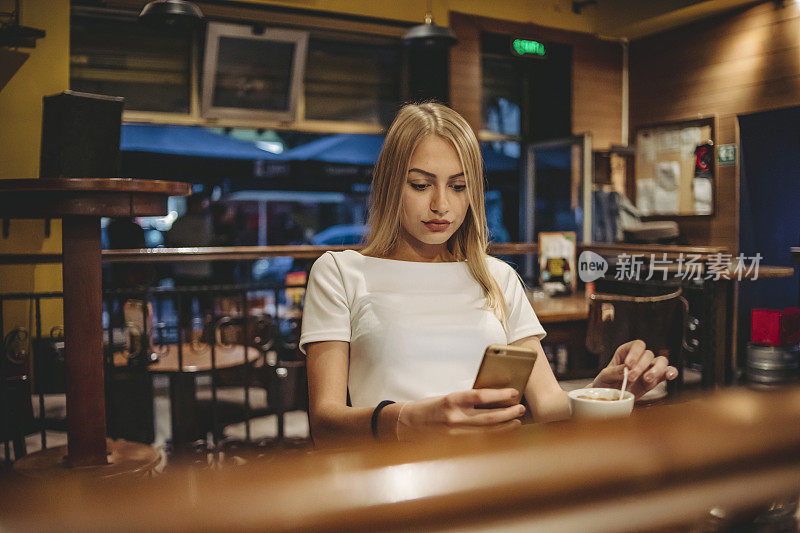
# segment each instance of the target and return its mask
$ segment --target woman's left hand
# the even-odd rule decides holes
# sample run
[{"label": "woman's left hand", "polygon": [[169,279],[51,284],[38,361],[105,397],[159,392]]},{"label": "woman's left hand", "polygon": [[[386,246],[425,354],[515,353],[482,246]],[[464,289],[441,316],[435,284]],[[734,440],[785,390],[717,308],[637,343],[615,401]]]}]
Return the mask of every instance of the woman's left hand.
[{"label": "woman's left hand", "polygon": [[679,372],[674,366],[669,366],[667,358],[662,356],[657,357],[648,349],[642,340],[635,340],[624,344],[618,348],[609,364],[598,375],[591,386],[605,388],[620,388],[622,381],[625,366],[629,369],[627,390],[631,391],[637,399],[663,381],[675,379]]}]

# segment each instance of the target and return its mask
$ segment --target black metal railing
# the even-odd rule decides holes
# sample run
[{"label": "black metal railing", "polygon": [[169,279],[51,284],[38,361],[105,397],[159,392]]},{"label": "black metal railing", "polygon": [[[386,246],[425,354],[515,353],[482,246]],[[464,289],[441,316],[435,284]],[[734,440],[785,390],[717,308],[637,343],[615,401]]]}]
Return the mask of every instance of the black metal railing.
[{"label": "black metal railing", "polygon": [[[284,436],[283,414],[288,410],[307,409],[303,362],[297,358],[303,285],[271,284],[249,284],[172,287],[114,288],[103,291],[103,320],[108,430],[110,436],[152,442],[155,433],[146,429],[148,396],[152,415],[152,376],[157,373],[169,376],[173,426],[172,451],[177,452],[197,446],[198,439],[208,449],[216,449],[222,440],[224,426],[233,421],[245,423],[245,443],[252,443],[251,422],[255,415],[274,414],[278,420],[277,435],[269,444],[279,443]],[[61,299],[61,292],[0,294],[0,331],[4,331],[3,312],[8,302],[29,302],[34,310],[32,324],[12,329],[3,339],[0,387],[0,423],[5,463],[9,466],[14,459],[26,454],[25,436],[38,432],[42,449],[47,448],[47,429],[62,429],[57,422],[46,418],[46,394],[63,393],[64,376],[63,327],[50,328],[49,336],[43,336],[42,299]],[[220,416],[219,384],[242,388],[241,404],[234,415]],[[199,424],[195,377],[210,375],[211,400]],[[263,388],[267,404],[254,410],[250,400],[252,387]],[[38,417],[33,415],[31,396],[38,402]],[[194,424],[186,428],[186,419],[196,418]]]}]

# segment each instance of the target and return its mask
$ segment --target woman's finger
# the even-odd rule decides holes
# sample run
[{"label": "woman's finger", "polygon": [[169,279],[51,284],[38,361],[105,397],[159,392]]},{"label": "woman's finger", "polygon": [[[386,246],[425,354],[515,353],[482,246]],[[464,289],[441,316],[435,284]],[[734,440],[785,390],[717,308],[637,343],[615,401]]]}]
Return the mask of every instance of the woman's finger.
[{"label": "woman's finger", "polygon": [[473,389],[454,394],[447,396],[454,398],[459,407],[471,408],[477,405],[481,405],[499,402],[515,402],[519,400],[517,390],[510,388],[504,389]]},{"label": "woman's finger", "polygon": [[672,380],[676,378],[677,378],[679,372],[678,372],[677,368],[673,366],[669,366],[666,371],[665,376],[667,380]]},{"label": "woman's finger", "polygon": [[655,357],[652,351],[646,349],[639,358],[634,367],[630,367],[629,380],[633,382],[639,379],[642,375],[651,365]]},{"label": "woman's finger", "polygon": [[637,363],[646,350],[646,344],[641,340],[635,340],[624,344],[618,348],[621,356],[619,362],[626,365],[631,370]]},{"label": "woman's finger", "polygon": [[473,410],[473,415],[467,417],[463,420],[464,425],[477,426],[483,426],[499,424],[515,419],[525,414],[526,409],[520,403],[509,407],[496,409],[477,409]]},{"label": "woman's finger", "polygon": [[650,368],[643,373],[643,378],[646,382],[656,384],[664,379],[666,373],[669,366],[668,358],[661,356],[655,358]]},{"label": "woman's finger", "polygon": [[626,367],[623,363],[618,365],[609,365],[600,373],[604,373],[604,378],[622,381],[624,377],[624,370]]},{"label": "woman's finger", "polygon": [[667,357],[660,356],[655,358],[651,367],[643,374],[642,378],[645,383],[644,389],[649,390],[665,379],[665,375],[669,367]]}]

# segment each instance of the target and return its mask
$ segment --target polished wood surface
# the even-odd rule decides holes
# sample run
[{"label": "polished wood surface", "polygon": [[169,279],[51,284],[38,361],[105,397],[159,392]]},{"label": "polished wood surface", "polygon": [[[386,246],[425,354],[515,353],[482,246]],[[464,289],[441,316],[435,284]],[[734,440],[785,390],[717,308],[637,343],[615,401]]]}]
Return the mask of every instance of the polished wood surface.
[{"label": "polished wood surface", "polygon": [[588,319],[589,303],[589,299],[582,293],[578,293],[566,296],[556,297],[547,297],[534,299],[534,295],[533,291],[527,291],[528,299],[541,323],[543,324],[559,322],[583,320]]},{"label": "polished wood surface", "polygon": [[[328,251],[361,250],[363,245],[327,245],[323,246],[307,245],[278,245],[272,246],[199,247],[175,248],[157,248],[122,250],[104,250],[102,254],[104,262],[112,263],[119,262],[195,261],[220,260],[244,260],[257,259],[265,257],[288,256],[296,258],[316,258]],[[538,245],[534,243],[494,243],[489,245],[489,253],[493,255],[521,255],[538,252]],[[4,256],[0,256],[1,263]],[[48,255],[47,260],[52,259]]]},{"label": "polished wood surface", "polygon": [[593,244],[579,245],[579,250],[588,250],[593,251],[601,255],[617,255],[622,253],[633,254],[644,254],[648,259],[650,254],[654,254],[658,257],[665,253],[670,257],[682,254],[687,255],[699,255],[706,257],[717,254],[731,254],[730,250],[724,247],[718,246],[671,245],[648,244],[611,243],[607,244],[595,243]]},{"label": "polished wood surface", "polygon": [[245,466],[216,469],[179,469],[139,482],[78,483],[73,480],[1,486],[0,513],[8,530],[62,531],[66,530],[101,531],[118,528],[123,522],[126,529],[154,531],[221,531],[264,530],[288,532],[349,530],[512,531],[610,531],[673,530],[701,524],[715,506],[732,514],[735,510],[764,504],[800,489],[800,387],[768,391],[728,390],[669,405],[635,409],[630,419],[526,426],[511,434],[423,442],[411,445],[391,444],[353,446],[335,451],[275,454],[264,462],[254,460]]},{"label": "polished wood surface", "polygon": [[67,192],[71,191],[90,192],[110,191],[115,192],[134,192],[171,195],[176,196],[185,196],[191,193],[191,184],[182,182],[143,179],[123,178],[26,178],[22,179],[9,179],[0,181],[0,191],[19,194],[30,192]]},{"label": "polished wood surface", "polygon": [[[182,346],[182,360],[183,364],[182,371],[188,373],[203,372],[212,370],[212,349],[211,345],[203,343],[194,344],[185,342]],[[180,367],[178,345],[167,345],[162,347],[154,346],[153,351],[159,354],[159,360],[152,364],[147,365],[148,371],[154,373],[172,373],[179,372]],[[242,365],[245,361],[245,354],[243,346],[229,346],[215,345],[214,350],[214,361],[216,369],[222,369]],[[114,352],[113,360],[115,366],[127,366],[129,355],[127,351]],[[255,347],[247,347],[247,361],[252,362],[258,359],[260,353]]]},{"label": "polished wood surface", "polygon": [[107,464],[99,466],[85,466],[68,469],[64,468],[67,454],[66,446],[60,446],[22,457],[14,463],[14,471],[25,477],[36,479],[46,479],[50,481],[54,478],[61,478],[77,476],[90,479],[100,479],[107,480],[121,478],[129,479],[146,476],[152,472],[162,460],[159,454],[152,446],[144,444],[125,441],[107,439],[106,446],[108,451]]},{"label": "polished wood surface", "polygon": [[123,178],[39,178],[37,179],[16,179],[0,180],[0,212],[4,218],[55,218],[73,215],[78,216],[115,217],[156,216],[166,214],[168,196],[184,196],[190,194],[191,190],[189,183]]},{"label": "polished wood surface", "polygon": [[310,259],[316,258],[328,251],[341,251],[349,249],[361,249],[361,246],[324,246],[302,245],[279,245],[275,246],[251,246],[217,247],[158,248],[121,250],[103,250],[103,262],[113,263],[122,262],[200,261],[217,260],[249,260],[267,257],[285,256]]},{"label": "polished wood surface", "polygon": [[[271,246],[199,247],[173,248],[155,248],[116,250],[102,250],[103,263],[137,262],[233,260],[248,260],[266,257],[285,256],[310,259],[316,258],[328,251],[340,251],[350,249],[359,250],[364,247],[360,245],[277,245]],[[669,257],[700,255],[706,260],[717,254],[730,254],[729,250],[724,247],[617,243],[619,244],[594,244],[578,245],[578,253],[588,249],[601,255],[640,254],[648,258],[652,253],[659,257],[665,252]],[[62,258],[61,254],[0,254],[0,264],[36,264],[61,262]],[[492,255],[522,255],[538,253],[538,243],[490,243],[488,252]]]},{"label": "polished wood surface", "polygon": [[791,267],[777,266],[760,266],[757,273],[753,272],[743,279],[752,279],[757,276],[758,279],[768,279],[787,278],[792,277],[795,273],[795,269]]}]

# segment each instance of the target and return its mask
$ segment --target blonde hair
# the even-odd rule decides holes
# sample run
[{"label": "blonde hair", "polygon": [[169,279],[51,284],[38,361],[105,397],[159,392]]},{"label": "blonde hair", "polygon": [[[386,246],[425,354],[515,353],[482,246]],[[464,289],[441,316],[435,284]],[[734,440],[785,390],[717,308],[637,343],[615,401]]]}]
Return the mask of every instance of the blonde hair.
[{"label": "blonde hair", "polygon": [[505,327],[506,317],[506,302],[498,283],[492,275],[487,264],[488,230],[484,205],[484,187],[483,164],[477,139],[465,119],[455,111],[439,103],[407,104],[399,111],[389,129],[382,149],[373,171],[369,216],[369,232],[363,254],[378,257],[387,257],[393,252],[398,242],[401,226],[401,201],[412,154],[422,140],[429,135],[435,135],[450,142],[457,153],[464,172],[469,203],[469,207],[463,222],[445,245],[456,261],[466,261],[470,273],[480,286],[486,298],[486,308],[492,311]]}]

